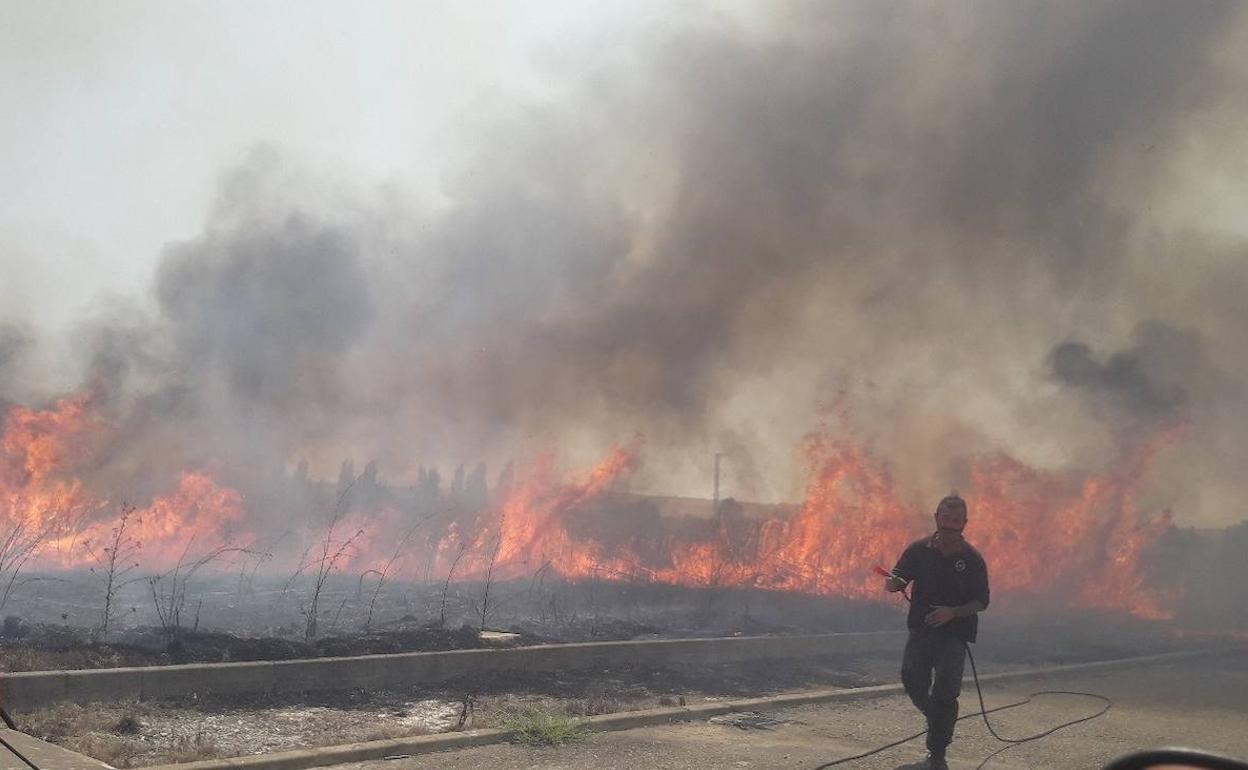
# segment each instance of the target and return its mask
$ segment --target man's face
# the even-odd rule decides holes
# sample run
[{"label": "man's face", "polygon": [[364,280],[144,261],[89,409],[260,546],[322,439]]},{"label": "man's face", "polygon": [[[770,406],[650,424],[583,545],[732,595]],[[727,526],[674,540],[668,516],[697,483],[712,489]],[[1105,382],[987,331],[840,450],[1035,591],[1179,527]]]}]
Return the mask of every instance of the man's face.
[{"label": "man's face", "polygon": [[949,530],[960,531],[966,526],[967,520],[967,515],[965,511],[959,508],[951,507],[939,508],[935,515],[938,530]]}]

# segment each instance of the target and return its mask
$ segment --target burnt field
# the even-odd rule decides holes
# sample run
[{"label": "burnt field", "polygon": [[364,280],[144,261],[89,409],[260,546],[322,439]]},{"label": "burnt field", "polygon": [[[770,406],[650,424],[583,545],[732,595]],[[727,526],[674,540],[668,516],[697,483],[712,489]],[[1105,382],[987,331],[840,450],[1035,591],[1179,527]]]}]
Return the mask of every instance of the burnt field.
[{"label": "burnt field", "polygon": [[[200,577],[186,591],[185,602],[173,618],[147,582],[128,585],[113,598],[118,610],[106,634],[102,629],[103,598],[90,588],[90,573],[38,576],[9,605],[0,643],[6,651],[5,665],[8,671],[179,663],[285,659],[327,656],[476,648],[492,643],[481,630],[506,631],[505,644],[895,629],[898,608],[881,604],[743,589],[692,589],[662,585],[633,585],[593,581],[573,583],[551,578],[496,582],[395,582],[380,589],[357,576],[332,575],[316,596],[315,587],[287,585],[284,580],[221,574]],[[309,633],[314,598],[317,632]]]},{"label": "burnt field", "polygon": [[[496,582],[394,582],[378,587],[365,576],[333,575],[322,585],[293,585],[286,580],[218,571],[187,582],[170,607],[170,599],[142,580],[117,590],[107,631],[102,624],[104,598],[88,572],[34,575],[9,602],[0,638],[4,671],[23,671],[287,659],[583,641],[898,630],[905,627],[904,607],[899,600],[876,602],[737,588],[691,588],[592,581],[570,582],[550,577]],[[1073,660],[1105,658],[1166,649],[1195,633],[1219,637],[1217,625],[1136,619],[1124,613],[1064,609],[1051,599],[1004,597],[985,615],[983,647],[1015,660]]]},{"label": "burnt field", "polygon": [[[732,588],[706,589],[543,578],[494,582],[392,582],[379,589],[361,576],[333,575],[321,587],[256,576],[219,571],[201,574],[187,584],[176,627],[150,582],[131,583],[113,597],[120,611],[105,636],[101,627],[101,596],[90,590],[92,573],[39,574],[11,601],[0,643],[0,658],[8,671],[282,659],[577,641],[896,630],[904,628],[904,604]],[[15,714],[19,729],[122,768],[537,722],[573,729],[579,717],[821,688],[856,687],[895,682],[899,663],[896,649],[869,653],[832,653],[815,658],[674,666],[625,665],[543,673],[510,672],[381,690],[350,689],[254,695],[190,695],[172,699],[100,704],[65,703]],[[1142,620],[1125,613],[1075,611],[1033,597],[1025,601],[1006,596],[984,616],[976,655],[982,673],[1101,660],[1192,648],[1194,632],[1173,621]],[[1225,633],[1206,629],[1195,644],[1222,645]],[[309,635],[309,613],[317,607],[317,634]]]}]

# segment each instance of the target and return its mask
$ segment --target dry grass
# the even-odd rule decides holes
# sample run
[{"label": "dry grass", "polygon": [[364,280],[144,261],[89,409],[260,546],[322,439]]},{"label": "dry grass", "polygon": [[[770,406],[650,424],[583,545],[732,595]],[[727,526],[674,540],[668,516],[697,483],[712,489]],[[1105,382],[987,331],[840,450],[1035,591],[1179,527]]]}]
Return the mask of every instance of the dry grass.
[{"label": "dry grass", "polygon": [[90,733],[108,733],[120,735],[133,735],[141,731],[143,719],[152,713],[152,708],[146,704],[130,702],[117,703],[101,703],[85,706],[74,703],[59,704],[18,716],[18,728],[41,739],[57,742],[70,736],[78,736]]},{"label": "dry grass", "polygon": [[[344,744],[428,734],[432,729],[403,720],[408,714],[400,708],[392,711],[393,720],[382,714],[367,716],[351,710],[342,711],[342,719],[326,719],[313,708],[303,725],[289,721],[289,715],[280,716],[277,723],[257,724],[255,729],[239,725],[247,720],[254,722],[262,711],[239,710],[235,720],[225,716],[229,711],[205,711],[159,703],[100,703],[88,705],[61,704],[21,715],[18,726],[26,732],[120,768],[134,768],[290,749],[305,746]],[[267,743],[261,748],[238,739],[241,732]],[[228,729],[218,729],[224,715]],[[283,728],[291,731],[283,740]],[[306,724],[316,724],[310,731]]]},{"label": "dry grass", "polygon": [[12,672],[90,669],[109,668],[136,665],[151,665],[163,662],[158,654],[149,654],[83,642],[75,646],[44,649],[34,644],[30,645],[5,641],[0,644],[0,670]]},{"label": "dry grass", "polygon": [[583,717],[637,710],[652,707],[654,703],[647,699],[597,693],[577,698],[565,698],[537,695],[502,695],[482,698],[478,701],[477,712],[478,723],[474,726],[497,726],[510,715],[526,711],[559,713],[571,717]]},{"label": "dry grass", "polygon": [[221,753],[208,734],[201,730],[196,732],[193,736],[179,736],[174,742],[172,748],[158,761],[172,763],[183,763],[218,757]]},{"label": "dry grass", "polygon": [[326,736],[326,745],[333,745],[380,740],[386,740],[430,734],[430,731],[409,726],[399,725],[378,725],[367,729],[343,731],[339,734]]},{"label": "dry grass", "polygon": [[581,717],[592,716],[637,710],[646,707],[647,704],[639,704],[637,701],[602,693],[595,693],[584,698],[574,699],[564,704],[564,709],[567,714]]},{"label": "dry grass", "polygon": [[128,768],[135,767],[137,757],[147,749],[137,740],[104,733],[87,733],[66,738],[61,744],[66,748],[96,759],[117,768]]},{"label": "dry grass", "polygon": [[136,714],[131,712],[123,715],[113,727],[111,731],[115,734],[120,735],[139,735],[142,731],[143,725]]},{"label": "dry grass", "polygon": [[528,708],[500,715],[497,726],[514,731],[513,742],[531,746],[562,746],[582,740],[588,735],[588,731],[578,719],[557,711],[534,708]]},{"label": "dry grass", "polygon": [[102,761],[116,768],[134,768],[157,764],[180,763],[216,758],[223,755],[206,731],[198,731],[192,736],[180,736],[174,739],[173,744],[162,751],[153,752],[153,747],[138,739],[109,733],[91,732],[66,738],[59,744],[69,749]]},{"label": "dry grass", "polygon": [[220,756],[220,752],[206,733],[200,732],[191,737],[178,737],[163,751],[140,738],[145,720],[153,714],[153,707],[144,703],[91,704],[87,706],[65,703],[22,715],[17,726],[27,733],[120,768],[128,768],[154,764],[192,761]]}]

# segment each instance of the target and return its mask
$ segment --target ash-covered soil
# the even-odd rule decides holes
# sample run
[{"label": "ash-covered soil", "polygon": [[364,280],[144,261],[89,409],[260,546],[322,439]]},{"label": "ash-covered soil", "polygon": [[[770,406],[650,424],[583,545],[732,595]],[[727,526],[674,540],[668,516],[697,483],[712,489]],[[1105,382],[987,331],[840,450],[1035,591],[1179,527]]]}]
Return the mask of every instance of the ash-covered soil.
[{"label": "ash-covered soil", "polygon": [[483,627],[516,633],[515,644],[871,630],[889,627],[894,612],[888,606],[815,597],[729,589],[701,590],[659,585],[509,581],[490,585],[489,611],[481,612],[484,584],[411,582],[389,584],[374,596],[357,578],[336,575],[325,585],[316,633],[309,634],[310,595],[306,587],[256,578],[243,589],[236,579],[221,575],[199,578],[188,594],[180,626],[166,627],[138,586],[129,586],[116,603],[122,609],[105,634],[101,626],[101,598],[92,594],[89,577],[68,573],[38,578],[9,600],[0,632],[0,671],[26,671],[283,659],[476,648],[484,645],[473,630]]},{"label": "ash-covered soil", "polygon": [[452,681],[435,686],[385,691],[353,691],[261,696],[193,698],[159,702],[81,705],[65,704],[15,716],[19,729],[122,768],[252,754],[491,726],[522,709],[537,709],[576,717],[816,687],[854,687],[879,683],[869,669],[879,669],[881,662],[831,655],[820,659],[683,668],[620,667],[554,674],[524,674]]}]

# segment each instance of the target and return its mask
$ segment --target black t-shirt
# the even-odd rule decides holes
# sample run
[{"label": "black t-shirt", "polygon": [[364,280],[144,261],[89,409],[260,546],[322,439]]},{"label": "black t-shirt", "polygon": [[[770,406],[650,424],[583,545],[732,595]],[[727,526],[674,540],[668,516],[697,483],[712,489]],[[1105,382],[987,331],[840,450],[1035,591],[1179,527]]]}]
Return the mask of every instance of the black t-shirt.
[{"label": "black t-shirt", "polygon": [[[960,551],[948,557],[943,556],[932,544],[930,535],[907,546],[894,569],[895,574],[911,582],[911,603],[907,620],[910,629],[928,629],[924,619],[936,606],[955,607],[977,599],[987,608],[989,600],[989,584],[986,564],[979,552],[968,544]],[[953,632],[964,642],[975,642],[979,617],[973,615],[955,618],[940,628]]]}]

